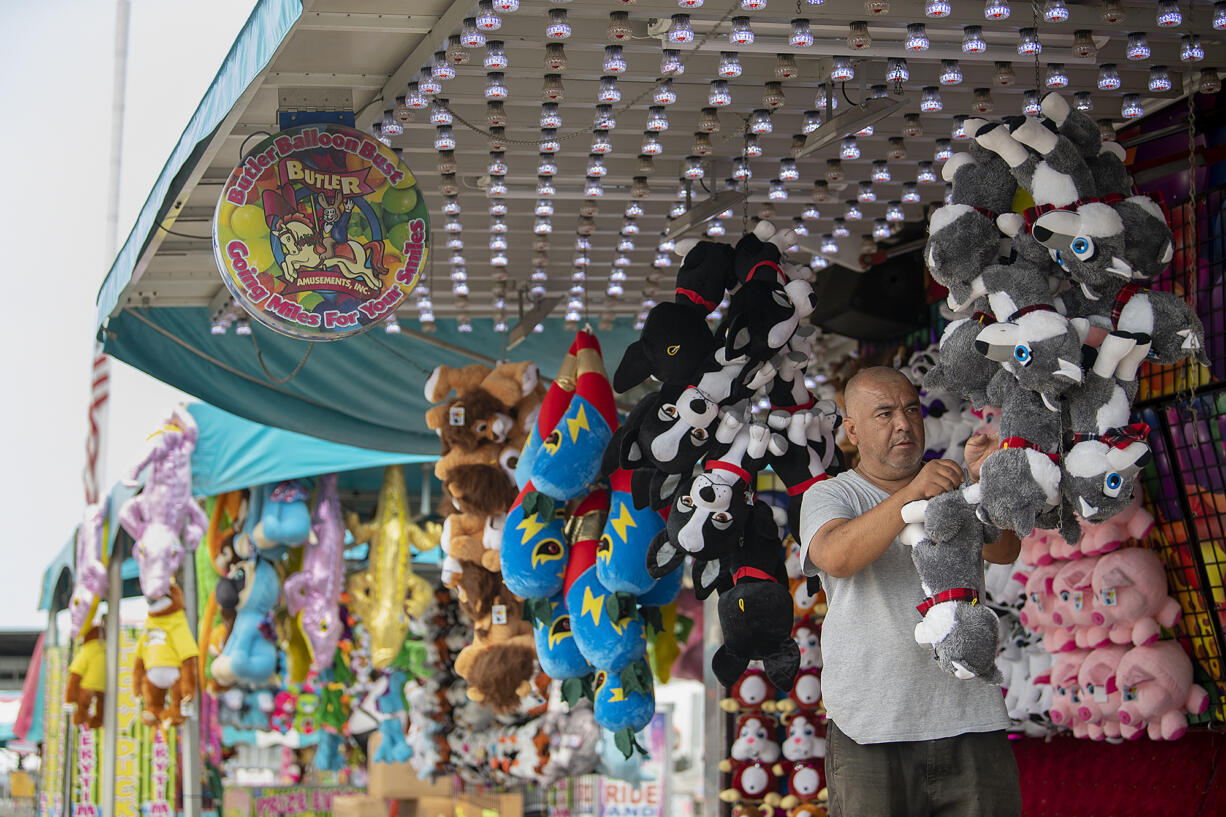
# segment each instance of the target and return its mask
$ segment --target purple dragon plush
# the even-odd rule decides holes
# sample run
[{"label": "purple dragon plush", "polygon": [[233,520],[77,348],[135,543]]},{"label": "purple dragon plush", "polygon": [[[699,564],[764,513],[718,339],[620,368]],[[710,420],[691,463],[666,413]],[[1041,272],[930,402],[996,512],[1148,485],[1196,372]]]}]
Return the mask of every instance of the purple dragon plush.
[{"label": "purple dragon plush", "polygon": [[343,628],[338,609],[344,581],[343,554],[345,528],[337,492],[337,474],[328,474],[320,477],[312,521],[315,542],[305,544],[301,570],[286,579],[283,586],[286,607],[305,636],[312,655],[312,670],[319,671],[331,665]]},{"label": "purple dragon plush", "polygon": [[107,581],[106,569],[101,560],[103,523],[106,515],[106,502],[88,504],[76,540],[76,582],[69,604],[71,623],[71,634],[75,638],[90,624],[98,600],[105,597]]}]

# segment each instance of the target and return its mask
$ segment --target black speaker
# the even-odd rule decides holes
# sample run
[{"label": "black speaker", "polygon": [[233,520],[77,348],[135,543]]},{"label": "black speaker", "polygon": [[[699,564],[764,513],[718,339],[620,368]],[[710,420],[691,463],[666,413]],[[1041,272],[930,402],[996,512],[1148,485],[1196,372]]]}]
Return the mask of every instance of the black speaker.
[{"label": "black speaker", "polygon": [[928,313],[925,300],[924,271],[921,249],[880,262],[864,273],[858,273],[833,264],[817,274],[814,288],[818,305],[810,319],[823,330],[862,340],[889,340],[905,336],[925,325]]}]

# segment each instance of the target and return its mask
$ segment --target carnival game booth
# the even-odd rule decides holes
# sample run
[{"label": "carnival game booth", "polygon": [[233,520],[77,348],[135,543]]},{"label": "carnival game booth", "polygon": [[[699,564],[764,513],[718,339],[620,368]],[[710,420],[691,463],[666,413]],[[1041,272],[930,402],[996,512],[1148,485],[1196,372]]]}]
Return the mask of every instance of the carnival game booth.
[{"label": "carnival game booth", "polygon": [[[1220,565],[1212,499],[1222,458],[1209,417],[1223,376],[1218,185],[1223,8],[1173,2],[1084,5],[833,0],[819,5],[498,1],[399,5],[261,1],[165,167],[99,294],[99,332],[108,352],[239,415],[342,442],[419,453],[441,452],[444,472],[503,461],[511,426],[473,423],[540,398],[536,422],[523,427],[509,496],[444,477],[453,529],[467,531],[450,576],[477,629],[451,665],[480,698],[511,704],[508,668],[527,666],[529,620],[537,659],[570,702],[586,696],[623,755],[634,756],[661,648],[647,633],[678,634],[651,593],[682,570],[705,603],[701,642],[709,731],[704,813],[822,813],[821,596],[799,573],[800,549],[782,547],[806,487],[853,462],[855,451],[838,452],[838,385],[859,360],[907,366],[926,393],[930,447],[949,456],[975,427],[996,428],[1007,443],[987,460],[983,490],[910,511],[909,544],[932,544],[938,514],[958,513],[967,570],[992,525],[1031,535],[1026,562],[995,585],[928,602],[971,606],[983,637],[926,641],[943,669],[970,683],[1006,683],[1020,736],[1067,729],[1085,739],[1070,752],[1113,769],[1148,752],[1197,755],[1181,794],[1213,793],[1218,741],[1198,725],[1222,719]],[[1053,776],[1041,772],[1045,742],[1018,740],[1028,810],[1056,813]],[[612,569],[618,539],[645,551]],[[1127,790],[1106,781],[1086,813]],[[694,501],[703,492],[741,500],[720,509]],[[1127,804],[1162,814],[1171,800]],[[499,572],[476,593],[462,583]],[[504,672],[481,676],[492,657]]]}]

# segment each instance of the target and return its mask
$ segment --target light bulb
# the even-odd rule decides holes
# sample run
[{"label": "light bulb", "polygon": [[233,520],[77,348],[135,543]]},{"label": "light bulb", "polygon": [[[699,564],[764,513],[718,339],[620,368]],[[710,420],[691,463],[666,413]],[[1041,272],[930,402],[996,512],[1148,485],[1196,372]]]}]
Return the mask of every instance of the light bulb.
[{"label": "light bulb", "polygon": [[840,158],[851,160],[858,159],[861,154],[856,138],[852,135],[843,139],[840,146]]},{"label": "light bulb", "polygon": [[539,155],[537,171],[538,176],[552,176],[556,175],[558,168],[556,162],[552,159],[553,154],[544,153]]},{"label": "light bulb", "polygon": [[[813,197],[815,202],[824,203],[832,200],[828,180],[819,179],[814,182],[814,186]],[[827,164],[827,177],[829,177],[831,171],[830,162],[838,162],[838,160],[829,160]],[[838,169],[839,171],[839,178],[841,178],[841,162]]]},{"label": "light bulb", "polygon": [[994,65],[994,69],[993,80],[995,85],[1002,87],[1009,87],[1016,83],[1016,76],[1013,68],[1011,62],[1005,61],[997,61]]},{"label": "light bulb", "polygon": [[939,88],[932,86],[925,86],[922,91],[921,100],[919,105],[921,112],[929,113],[941,111],[943,106]]},{"label": "light bulb", "polygon": [[989,20],[1000,20],[1007,19],[1010,14],[1010,9],[1007,0],[985,0],[984,17]]},{"label": "light bulb", "polygon": [[938,162],[944,162],[952,158],[953,152],[951,140],[947,139],[936,139],[934,154],[934,160]]},{"label": "light bulb", "polygon": [[772,125],[770,112],[762,109],[757,109],[751,114],[748,125],[750,133],[759,135],[772,133]]},{"label": "light bulb", "polygon": [[770,181],[769,186],[768,199],[771,201],[786,201],[789,196],[787,188],[781,180],[775,179]]},{"label": "light bulb", "polygon": [[1182,13],[1176,0],[1159,0],[1156,19],[1157,23],[1160,27],[1172,27],[1179,26],[1183,21]]},{"label": "light bulb", "polygon": [[623,222],[623,226],[620,232],[624,235],[636,235],[641,231],[634,217],[627,216]]},{"label": "light bulb", "polygon": [[840,159],[828,159],[826,165],[826,169],[825,173],[826,179],[830,182],[841,182],[845,177],[845,173]]},{"label": "light bulb", "polygon": [[854,50],[863,50],[871,47],[872,43],[871,35],[868,29],[867,21],[854,21],[849,23],[849,32],[846,40],[848,47]]},{"label": "light bulb", "polygon": [[603,196],[603,188],[600,179],[596,178],[586,178],[583,197],[590,198],[598,198]]},{"label": "light bulb", "polygon": [[1074,106],[1077,110],[1084,111],[1091,111],[1093,108],[1092,98],[1088,91],[1077,91],[1074,96]]},{"label": "light bulb", "polygon": [[1097,53],[1097,46],[1093,39],[1093,35],[1092,30],[1086,29],[1079,29],[1074,32],[1074,40],[1072,48],[1072,52],[1075,57],[1083,59],[1093,58]]},{"label": "light bulb", "polygon": [[493,5],[494,9],[503,13],[513,13],[519,9],[519,0],[494,0]]},{"label": "light bulb", "polygon": [[969,136],[966,131],[965,123],[967,118],[965,115],[955,115],[951,130],[951,138],[955,141],[965,141],[969,140]]},{"label": "light bulb", "polygon": [[454,172],[449,173],[440,173],[439,190],[441,194],[448,195],[457,195],[459,192],[459,187]]},{"label": "light bulb", "polygon": [[900,222],[905,220],[905,215],[902,209],[900,201],[892,201],[888,203],[885,217],[888,222]]},{"label": "light bulb", "polygon": [[1148,82],[1148,90],[1153,93],[1159,93],[1169,91],[1172,86],[1171,78],[1167,69],[1164,65],[1151,66]]},{"label": "light bulb", "polygon": [[[458,318],[456,329],[462,333],[472,333],[472,327],[471,320],[467,317]],[[463,293],[467,295],[467,292]]]},{"label": "light bulb", "polygon": [[437,150],[454,150],[456,143],[451,126],[439,126],[436,130],[436,134],[433,147]]},{"label": "light bulb", "polygon": [[487,196],[506,196],[508,189],[504,177],[498,176],[491,176],[486,189]]},{"label": "light bulb", "polygon": [[1039,94],[1037,90],[1028,90],[1023,93],[1022,111],[1025,115],[1036,116],[1041,112],[1041,108],[1039,98]]},{"label": "light bulb", "polygon": [[822,236],[820,247],[821,252],[829,254],[836,254],[839,250],[838,244],[830,233]]},{"label": "light bulb", "polygon": [[408,82],[406,95],[404,101],[405,106],[413,110],[421,110],[427,108],[429,104],[429,100],[420,90],[420,86],[418,82]]},{"label": "light bulb", "polygon": [[963,75],[960,66],[957,60],[942,60],[939,78],[940,85],[955,85],[962,83]]},{"label": "light bulb", "polygon": [[423,95],[431,98],[442,91],[442,82],[434,77],[429,67],[423,67],[418,80],[419,89]]},{"label": "light bulb", "polygon": [[930,46],[930,41],[926,33],[925,25],[921,23],[908,24],[906,38],[904,44],[906,50],[915,52],[926,51]]},{"label": "light bulb", "polygon": [[1107,91],[1118,90],[1122,84],[1121,78],[1116,65],[1112,63],[1100,64],[1098,75],[1097,86],[1100,90]]},{"label": "light bulb", "polygon": [[687,14],[675,14],[671,16],[669,28],[667,32],[667,38],[671,43],[686,44],[692,42],[694,38],[694,33],[690,21],[690,16]]},{"label": "light bulb", "polygon": [[432,59],[431,68],[432,75],[440,81],[449,80],[455,77],[455,72],[454,68],[448,59],[445,51],[439,51],[434,54]]},{"label": "light bulb", "polygon": [[948,0],[926,0],[925,5],[925,16],[932,18],[941,18],[949,16],[951,12],[951,6]]},{"label": "light bulb", "polygon": [[448,107],[448,100],[436,99],[431,103],[429,115],[431,124],[436,125],[452,125],[453,117]]},{"label": "light bulb", "polygon": [[606,154],[612,151],[612,145],[607,132],[602,130],[597,130],[593,132],[593,139],[590,152],[594,154]]},{"label": "light bulb", "polygon": [[773,81],[769,81],[764,84],[762,102],[763,106],[768,109],[776,109],[782,106],[786,103],[786,98],[781,83]]},{"label": "light bulb", "polygon": [[1121,113],[1122,117],[1126,119],[1132,119],[1141,117],[1144,112],[1141,106],[1140,98],[1139,94],[1131,93],[1133,94],[1124,94],[1123,99]]},{"label": "light bulb", "polygon": [[[439,151],[438,157],[437,168],[440,174],[446,175],[455,173],[457,169],[457,163],[452,150]],[[455,195],[452,193],[444,191],[444,195]]]},{"label": "light bulb", "polygon": [[902,202],[905,203],[917,203],[921,200],[917,188],[916,183],[903,183]]},{"label": "light bulb", "polygon": [[766,8],[767,3],[766,0],[740,0],[741,9],[754,11]]},{"label": "light bulb", "polygon": [[686,212],[686,206],[683,201],[679,201],[672,204],[670,208],[669,214],[671,218],[675,218],[679,217]]},{"label": "light bulb", "polygon": [[[630,266],[632,263],[631,259],[623,254],[618,254],[613,261],[613,266],[619,268],[624,268]],[[624,281],[624,272],[621,277]],[[631,243],[631,249],[633,249],[633,245]]]},{"label": "light bulb", "polygon": [[1226,30],[1226,0],[1218,0],[1214,4],[1214,11],[1212,25],[1215,30]]},{"label": "light bulb", "polygon": [[[645,211],[641,204],[633,199],[636,198],[633,183],[631,184],[631,192],[632,200],[626,204],[624,213],[627,217],[632,218],[642,216]],[[645,177],[635,177],[636,179]]]},{"label": "light bulb", "polygon": [[907,151],[905,141],[903,137],[890,137],[887,155],[890,159],[897,160],[904,160],[907,156]]},{"label": "light bulb", "polygon": [[721,52],[717,70],[719,76],[727,78],[735,78],[741,76],[743,69],[736,52],[725,51]]},{"label": "light bulb", "polygon": [[1198,86],[1198,93],[1215,94],[1221,90],[1221,81],[1216,69],[1210,68],[1201,70]]},{"label": "light bulb", "polygon": [[640,148],[640,153],[649,156],[659,155],[662,151],[662,146],[655,133],[649,132],[643,133],[643,141]]},{"label": "light bulb", "polygon": [[451,233],[458,233],[462,231],[462,225],[457,219],[449,219],[445,224],[444,231]]},{"label": "light bulb", "polygon": [[873,223],[872,234],[873,238],[879,240],[883,240],[891,237],[891,229],[888,222],[884,219],[875,219]]},{"label": "light bulb", "polygon": [[1183,63],[1190,63],[1199,62],[1205,59],[1205,53],[1203,47],[1200,42],[1199,36],[1194,34],[1186,34],[1181,36],[1180,49],[1180,58]]},{"label": "light bulb", "polygon": [[546,199],[538,199],[535,205],[534,214],[538,216],[551,216],[554,212],[554,206],[550,200]]},{"label": "light bulb", "polygon": [[1120,0],[1102,0],[1100,11],[1100,18],[1103,23],[1112,24],[1117,24],[1123,21],[1126,15]]},{"label": "light bulb", "polygon": [[797,235],[803,237],[808,236],[809,234],[808,226],[804,224],[804,221],[802,217],[793,217],[791,230]]},{"label": "light bulb", "polygon": [[718,118],[717,109],[713,107],[701,108],[698,126],[699,130],[706,133],[714,133],[720,131],[720,123]]},{"label": "light bulb", "polygon": [[538,182],[536,192],[537,195],[543,197],[551,197],[556,195],[556,189],[550,177],[538,177]]},{"label": "light bulb", "polygon": [[667,130],[669,126],[667,115],[663,107],[655,106],[651,106],[649,110],[645,127],[648,131],[659,132]]},{"label": "light bulb", "polygon": [[708,103],[713,106],[721,107],[730,105],[732,101],[730,90],[726,80],[712,80],[709,87],[708,99]]},{"label": "light bulb", "polygon": [[1035,28],[1025,27],[1018,30],[1017,54],[1024,56],[1033,56],[1042,53],[1042,45],[1038,38],[1037,31]]},{"label": "light bulb", "polygon": [[505,134],[505,127],[491,127],[488,132],[488,139],[487,141],[488,149],[492,151],[505,151],[507,146]]},{"label": "light bulb", "polygon": [[889,58],[887,62],[887,68],[885,77],[887,81],[899,83],[909,80],[909,70],[906,59],[902,58]]},{"label": "light bulb", "polygon": [[1067,21],[1070,12],[1062,0],[1045,0],[1043,11],[1043,20],[1050,23],[1061,23]]},{"label": "light bulb", "polygon": [[848,57],[834,57],[832,63],[832,67],[830,75],[831,80],[836,81],[847,81],[854,78],[854,70]]},{"label": "light bulb", "polygon": [[609,40],[628,40],[632,32],[628,12],[622,11],[614,11],[610,13],[607,33]]},{"label": "light bulb", "polygon": [[901,132],[904,136],[911,137],[923,136],[923,128],[921,123],[919,114],[914,113],[904,114],[904,121]]},{"label": "light bulb", "polygon": [[861,181],[858,186],[857,200],[862,203],[868,203],[875,202],[877,198],[871,182],[865,181]]},{"label": "light bulb", "polygon": [[458,215],[461,211],[461,206],[455,197],[448,196],[444,198],[441,210],[445,215]]},{"label": "light bulb", "polygon": [[[760,144],[757,133],[750,133],[744,137],[742,148],[742,155],[747,158],[756,158],[761,156],[763,152],[763,148]],[[767,127],[770,124],[769,115],[766,121]]]},{"label": "light bulb", "polygon": [[1069,78],[1065,71],[1063,63],[1049,63],[1046,70],[1044,83],[1046,88],[1051,89],[1056,89],[1066,87],[1069,83]]},{"label": "light bulb", "polygon": [[501,26],[501,19],[494,11],[491,0],[479,0],[478,5],[478,12],[474,20],[477,29],[483,32],[488,32],[498,30]]},{"label": "light bulb", "polygon": [[796,160],[793,158],[782,158],[779,162],[779,167],[778,178],[782,181],[797,181],[799,178],[799,172]]},{"label": "light bulb", "polygon": [[813,45],[814,39],[811,32],[809,20],[805,18],[795,18],[791,20],[791,32],[789,38],[790,45],[795,48],[807,48]]},{"label": "light bulb", "polygon": [[672,86],[672,79],[665,78],[660,80],[655,89],[653,95],[653,100],[656,105],[668,105],[674,103],[677,98],[676,94]]},{"label": "light bulb", "polygon": [[703,6],[705,0],[678,0],[678,5],[683,8],[699,8]]},{"label": "light bulb", "polygon": [[821,216],[820,211],[815,207],[817,206],[811,204],[806,206],[802,213],[802,218],[806,220],[818,220]]},{"label": "light bulb", "polygon": [[[850,236],[850,231],[847,226],[844,218],[836,218],[833,220],[832,231],[832,237],[837,238],[844,238]],[[824,245],[822,251],[826,251]]]},{"label": "light bulb", "polygon": [[505,126],[507,121],[504,103],[501,101],[487,101],[486,106],[486,121],[489,126]]},{"label": "light bulb", "polygon": [[506,250],[508,245],[506,238],[502,235],[495,235],[490,238],[489,243],[489,249],[493,251],[499,251]]},{"label": "light bulb", "polygon": [[593,128],[606,131],[615,129],[616,125],[616,121],[612,107],[607,104],[600,104],[596,106],[596,111],[593,122]]},{"label": "light bulb", "polygon": [[547,43],[543,63],[546,68],[555,71],[564,70],[567,66],[567,59],[565,54],[564,45],[561,43]]},{"label": "light bulb", "polygon": [[627,64],[623,54],[623,47],[619,45],[610,45],[605,47],[602,67],[605,72],[609,74],[615,74],[624,73],[627,69]]},{"label": "light bulb", "polygon": [[917,183],[936,183],[938,180],[937,175],[932,162],[926,161],[922,161],[918,163],[917,174]]},{"label": "light bulb", "polygon": [[864,0],[864,6],[866,13],[872,16],[883,16],[889,13],[890,8],[890,4],[889,0]]},{"label": "light bulb", "polygon": [[695,156],[685,158],[682,174],[683,179],[698,180],[704,178],[705,174],[701,159]]},{"label": "light bulb", "polygon": [[869,99],[885,98],[889,96],[889,92],[887,86],[882,83],[877,83],[869,86]]},{"label": "light bulb", "polygon": [[1129,60],[1134,61],[1142,61],[1150,58],[1151,54],[1151,50],[1145,32],[1135,32],[1129,34],[1128,41],[1126,47],[1126,55]]},{"label": "light bulb", "polygon": [[744,158],[734,158],[732,168],[732,179],[739,181],[745,181],[752,178],[752,173],[749,161]]},{"label": "light bulb", "polygon": [[617,76],[606,76],[601,78],[597,94],[597,101],[604,103],[615,103],[621,101],[621,94],[618,84]]},{"label": "light bulb", "polygon": [[774,73],[777,78],[782,80],[795,78],[800,73],[794,55],[784,53],[776,54],[776,59]]},{"label": "light bulb", "polygon": [[663,49],[662,52],[660,74],[664,76],[669,76],[680,75],[684,73],[684,65],[680,57],[680,51],[676,49]]},{"label": "light bulb", "polygon": [[963,32],[962,49],[963,53],[973,54],[982,53],[987,50],[987,44],[983,37],[982,27],[977,25],[964,26]]},{"label": "light bulb", "polygon": [[491,233],[505,234],[508,230],[507,226],[504,219],[497,217],[491,217],[490,230]]},{"label": "light bulb", "polygon": [[728,40],[730,44],[742,46],[752,44],[756,38],[750,26],[750,21],[748,17],[732,17],[731,28],[728,35]]},{"label": "light bulb", "polygon": [[539,124],[541,128],[547,128],[556,129],[562,127],[562,120],[557,103],[542,103]]},{"label": "light bulb", "polygon": [[821,116],[819,112],[815,110],[805,111],[803,117],[801,131],[804,135],[808,135],[814,132],[821,126],[822,122]]},{"label": "light bulb", "polygon": [[541,130],[541,138],[538,147],[539,151],[545,153],[556,153],[560,148],[560,142],[557,137],[555,128],[546,128]]},{"label": "light bulb", "polygon": [[484,95],[486,99],[505,99],[508,95],[508,90],[504,79],[504,75],[500,72],[491,72],[487,74],[487,80],[484,91]]},{"label": "light bulb", "polygon": [[548,22],[546,26],[545,33],[546,37],[550,39],[557,40],[568,38],[571,34],[571,27],[568,22],[566,9],[553,8],[548,10]]},{"label": "light bulb", "polygon": [[[463,35],[451,35],[448,41],[448,45],[445,55],[449,63],[453,65],[460,65],[467,64],[470,58],[463,41]],[[475,33],[475,22],[472,29]],[[465,20],[466,25],[469,20]]]},{"label": "light bulb", "polygon": [[872,165],[871,178],[872,182],[888,182],[892,179],[887,162],[884,160],[874,160]]}]

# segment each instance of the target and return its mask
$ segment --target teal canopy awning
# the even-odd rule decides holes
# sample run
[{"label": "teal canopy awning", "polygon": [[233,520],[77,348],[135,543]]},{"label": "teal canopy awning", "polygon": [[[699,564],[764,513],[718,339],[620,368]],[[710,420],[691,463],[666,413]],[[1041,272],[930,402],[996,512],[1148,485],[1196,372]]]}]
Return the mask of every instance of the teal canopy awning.
[{"label": "teal canopy awning", "polygon": [[[365,449],[435,456],[440,448],[437,435],[426,427],[424,414],[431,407],[422,390],[428,373],[437,365],[466,366],[473,358],[407,333],[389,334],[380,329],[338,341],[309,343],[280,335],[254,324],[250,336],[211,334],[207,309],[192,307],[125,309],[110,320],[105,333],[105,352],[145,372],[226,411],[255,422]],[[543,376],[553,377],[575,334],[564,329],[561,319],[549,319],[542,333],[533,333],[505,357],[536,362]],[[494,360],[504,355],[504,335],[493,331],[492,320],[472,320],[473,332],[461,333],[453,321],[440,321],[431,339],[477,352]],[[596,333],[603,349],[606,368],[612,374],[626,347],[638,337],[630,318],[616,320],[612,329]],[[419,330],[418,321],[404,320],[405,329]]]}]

